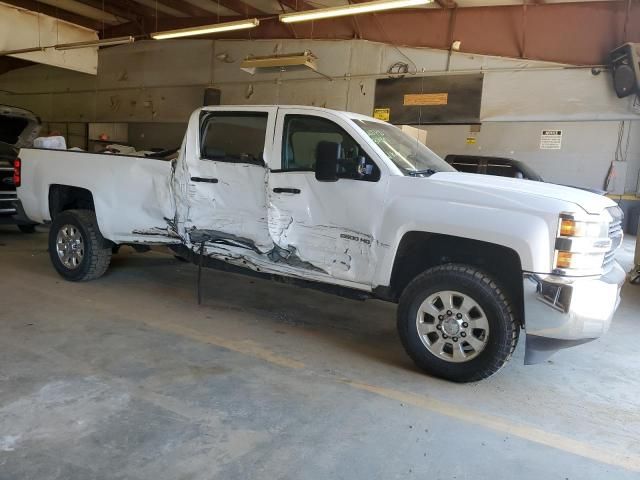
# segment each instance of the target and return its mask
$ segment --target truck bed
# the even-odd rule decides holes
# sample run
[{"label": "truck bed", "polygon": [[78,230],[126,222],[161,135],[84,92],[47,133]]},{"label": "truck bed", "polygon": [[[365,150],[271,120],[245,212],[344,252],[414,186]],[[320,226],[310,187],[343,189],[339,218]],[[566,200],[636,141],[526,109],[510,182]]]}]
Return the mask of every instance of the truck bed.
[{"label": "truck bed", "polygon": [[117,243],[128,243],[163,244],[180,242],[168,230],[167,226],[174,215],[170,193],[172,170],[172,162],[160,159],[113,154],[104,154],[70,150],[56,150],[30,148],[19,150],[22,163],[22,184],[18,189],[18,195],[29,218],[35,222],[46,223],[51,220],[50,200],[50,187],[58,185],[82,188],[91,192],[99,225],[104,237]]}]

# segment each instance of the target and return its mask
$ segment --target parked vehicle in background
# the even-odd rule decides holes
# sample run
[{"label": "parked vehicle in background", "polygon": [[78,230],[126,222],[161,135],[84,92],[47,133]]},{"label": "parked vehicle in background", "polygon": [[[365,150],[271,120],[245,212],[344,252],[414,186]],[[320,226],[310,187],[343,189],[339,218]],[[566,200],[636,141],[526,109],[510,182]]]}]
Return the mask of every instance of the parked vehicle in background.
[{"label": "parked vehicle in background", "polygon": [[445,161],[461,172],[482,174],[525,179],[542,182],[544,181],[540,175],[521,161],[509,158],[485,156],[449,154],[445,157]]},{"label": "parked vehicle in background", "polygon": [[[529,180],[541,182],[545,181],[537,172],[523,162],[511,158],[486,156],[449,154],[445,157],[445,161],[457,170],[461,172],[491,175]],[[588,187],[583,187],[568,185],[568,186],[591,192],[600,195],[604,195],[607,193],[605,190]]]},{"label": "parked vehicle in background", "polygon": [[31,220],[50,223],[49,251],[52,264],[62,277],[72,281],[95,280],[107,271],[114,246],[167,244],[178,254],[200,264],[279,280],[357,298],[376,298],[399,303],[397,323],[401,343],[418,366],[431,374],[459,382],[476,381],[494,374],[512,357],[522,328],[526,329],[526,363],[545,360],[553,351],[597,338],[608,330],[626,274],[613,258],[622,240],[621,211],[611,199],[575,189],[545,183],[459,173],[426,147],[395,127],[367,116],[315,107],[290,106],[228,106],[200,108],[193,113],[177,159],[171,162],[158,159],[68,151],[23,149],[19,196]]},{"label": "parked vehicle in background", "polygon": [[0,224],[15,224],[22,232],[31,233],[35,231],[35,223],[28,219],[25,215],[17,196],[14,174],[20,148],[31,146],[40,129],[40,120],[30,111],[10,106],[0,105]]}]

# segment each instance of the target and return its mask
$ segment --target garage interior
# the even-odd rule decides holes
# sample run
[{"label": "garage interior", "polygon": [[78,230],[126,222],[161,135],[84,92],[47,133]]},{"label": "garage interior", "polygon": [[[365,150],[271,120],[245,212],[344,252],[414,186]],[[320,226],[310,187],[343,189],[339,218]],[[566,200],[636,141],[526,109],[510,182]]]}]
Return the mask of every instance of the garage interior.
[{"label": "garage interior", "polygon": [[[640,50],[640,2],[633,0],[593,1],[439,0],[420,6],[296,23],[281,22],[278,16],[364,3],[343,0],[1,0],[0,11],[0,104],[31,110],[42,122],[40,136],[63,136],[67,147],[95,153],[115,144],[135,152],[180,149],[190,115],[204,105],[305,105],[369,115],[396,125],[439,155],[484,156],[517,159],[550,183],[600,191],[623,209],[625,238],[615,258],[629,275],[609,331],[597,340],[559,352],[541,365],[524,365],[524,334],[507,366],[481,382],[456,384],[422,373],[404,353],[396,329],[396,304],[375,300],[360,301],[211,268],[202,270],[202,304],[196,302],[197,265],[184,262],[163,246],[142,254],[127,245],[114,253],[108,273],[94,282],[67,282],[50,266],[47,225],[39,225],[31,235],[0,223],[0,480],[34,479],[391,478],[463,479],[470,478],[638,478],[640,471],[640,351],[636,328],[640,318],[640,287],[630,281],[640,260],[635,241],[640,232],[640,91],[621,97],[615,93],[610,52],[627,43]],[[155,40],[155,33],[257,18],[254,28]],[[430,96],[427,103],[408,104],[407,95]],[[257,59],[267,59],[270,67],[248,72]],[[284,65],[282,59],[294,56],[297,65]]]}]

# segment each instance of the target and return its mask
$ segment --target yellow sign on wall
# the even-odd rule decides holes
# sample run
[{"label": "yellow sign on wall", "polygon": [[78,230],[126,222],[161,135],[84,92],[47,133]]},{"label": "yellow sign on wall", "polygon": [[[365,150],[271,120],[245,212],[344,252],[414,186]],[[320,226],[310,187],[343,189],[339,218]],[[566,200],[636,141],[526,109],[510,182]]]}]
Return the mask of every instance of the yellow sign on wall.
[{"label": "yellow sign on wall", "polygon": [[405,94],[403,104],[406,106],[429,106],[448,105],[448,93],[429,93],[427,94]]},{"label": "yellow sign on wall", "polygon": [[390,119],[390,108],[375,108],[373,113],[373,117],[380,120],[387,121],[387,123]]}]

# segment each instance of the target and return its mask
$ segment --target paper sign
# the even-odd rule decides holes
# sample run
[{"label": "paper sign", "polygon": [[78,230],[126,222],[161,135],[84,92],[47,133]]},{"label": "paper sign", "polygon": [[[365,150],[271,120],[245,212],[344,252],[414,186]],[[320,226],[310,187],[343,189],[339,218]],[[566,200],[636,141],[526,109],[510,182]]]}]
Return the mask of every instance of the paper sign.
[{"label": "paper sign", "polygon": [[476,137],[467,137],[466,139],[466,143],[469,144],[476,144]]},{"label": "paper sign", "polygon": [[403,105],[408,106],[428,106],[447,105],[448,101],[448,93],[430,93],[428,94],[405,94],[404,97]]},{"label": "paper sign", "polygon": [[562,139],[562,130],[542,130],[540,140],[540,149],[561,149]]},{"label": "paper sign", "polygon": [[373,117],[377,119],[385,121],[389,121],[390,117],[390,108],[375,108],[373,113]]}]

